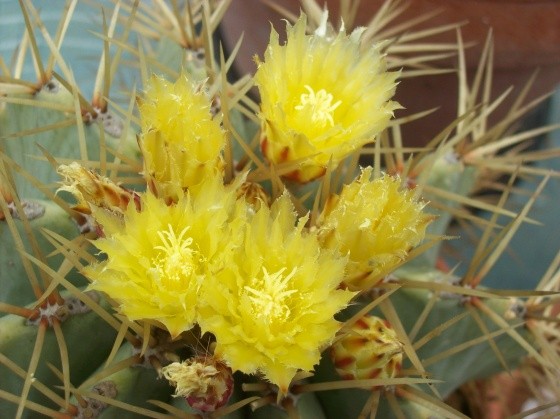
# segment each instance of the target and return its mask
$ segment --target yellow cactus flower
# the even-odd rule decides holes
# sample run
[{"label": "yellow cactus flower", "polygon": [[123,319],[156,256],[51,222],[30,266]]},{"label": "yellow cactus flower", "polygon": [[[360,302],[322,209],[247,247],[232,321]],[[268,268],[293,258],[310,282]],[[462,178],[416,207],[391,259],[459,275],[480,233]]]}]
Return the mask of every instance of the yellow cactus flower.
[{"label": "yellow cactus flower", "polygon": [[385,63],[377,45],[366,49],[360,45],[361,29],[356,30],[348,36],[343,29],[335,35],[326,29],[326,15],[322,26],[313,34],[306,36],[306,16],[302,15],[294,26],[287,25],[287,43],[280,46],[278,34],[272,29],[269,43],[262,63],[257,59],[258,69],[254,77],[260,93],[262,129],[261,146],[264,156],[273,163],[292,162],[298,166],[286,176],[300,182],[307,182],[323,175],[330,161],[335,166],[348,155],[374,139],[387,125],[398,104],[389,100],[394,94],[398,73],[385,71]]},{"label": "yellow cactus flower", "polygon": [[358,178],[343,188],[340,196],[334,196],[327,204],[318,220],[320,240],[325,248],[336,249],[343,254],[350,255],[345,283],[351,290],[365,289],[373,286],[405,260],[409,251],[423,240],[426,227],[433,217],[422,212],[424,204],[416,199],[414,190],[402,189],[400,178],[387,175],[371,181],[372,167],[365,168]]},{"label": "yellow cactus flower", "polygon": [[160,77],[152,76],[144,97],[140,101],[139,108],[142,127],[142,133],[140,137],[140,145],[144,159],[144,174],[151,189],[159,196],[172,201],[176,200],[183,190],[201,182],[205,177],[222,173],[224,164],[221,153],[225,144],[225,136],[220,124],[220,116],[213,117],[211,111],[211,103],[202,85],[193,85],[184,73],[174,84]]},{"label": "yellow cactus flower", "polygon": [[298,370],[310,371],[319,362],[321,349],[330,343],[341,325],[333,318],[335,314],[346,306],[355,293],[338,288],[343,277],[346,259],[328,250],[321,249],[315,234],[302,231],[307,218],[297,220],[289,196],[283,195],[270,207],[262,204],[255,212],[247,211],[252,216],[245,225],[243,236],[243,246],[236,248],[228,264],[219,273],[206,279],[200,310],[199,323],[203,331],[214,334],[217,342],[214,355],[228,363],[232,368],[249,374],[260,373],[272,383],[277,385],[281,394],[286,393],[293,378]]},{"label": "yellow cactus flower", "polygon": [[221,268],[225,261],[223,255],[239,244],[236,238],[240,235],[233,232],[236,225],[242,225],[244,212],[236,212],[236,185],[225,188],[220,177],[214,176],[180,197],[175,204],[169,205],[149,192],[141,196],[141,212],[131,203],[121,219],[114,217],[100,209],[94,210],[93,215],[103,228],[105,238],[98,239],[92,243],[108,257],[104,262],[86,268],[85,273],[93,282],[89,287],[106,293],[120,305],[120,311],[131,320],[144,319],[156,320],[165,326],[173,337],[191,328],[196,319],[197,296],[205,278]]}]

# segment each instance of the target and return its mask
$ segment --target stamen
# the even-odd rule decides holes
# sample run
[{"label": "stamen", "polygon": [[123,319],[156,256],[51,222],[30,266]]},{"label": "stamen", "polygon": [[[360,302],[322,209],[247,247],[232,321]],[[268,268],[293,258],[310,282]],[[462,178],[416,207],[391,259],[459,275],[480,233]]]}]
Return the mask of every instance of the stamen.
[{"label": "stamen", "polygon": [[172,289],[181,288],[186,285],[189,278],[196,272],[200,257],[197,251],[191,247],[194,240],[186,235],[190,227],[184,228],[177,236],[171,225],[168,225],[168,231],[160,231],[157,233],[163,245],[153,247],[161,251],[152,261],[154,267],[150,271],[153,279],[161,285]]},{"label": "stamen", "polygon": [[317,93],[308,85],[304,85],[308,92],[301,95],[300,100],[300,104],[296,105],[295,109],[301,112],[308,113],[312,121],[317,124],[326,125],[327,123],[331,126],[335,125],[333,117],[334,112],[342,102],[340,100],[332,104],[334,98],[332,94],[328,93],[325,89],[320,89]]},{"label": "stamen", "polygon": [[286,290],[289,282],[296,272],[296,267],[286,276],[282,275],[286,268],[284,268],[270,275],[263,266],[264,277],[260,280],[256,279],[257,284],[260,285],[259,290],[245,285],[244,289],[248,292],[250,300],[253,304],[253,310],[257,317],[263,317],[268,320],[286,320],[290,315],[291,311],[286,301],[297,290]]}]

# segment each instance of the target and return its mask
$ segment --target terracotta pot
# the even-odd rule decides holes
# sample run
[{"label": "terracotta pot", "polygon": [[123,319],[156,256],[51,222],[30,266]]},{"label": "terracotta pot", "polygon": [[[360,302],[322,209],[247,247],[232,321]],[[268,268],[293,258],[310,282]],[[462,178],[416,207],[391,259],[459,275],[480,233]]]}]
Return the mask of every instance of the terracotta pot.
[{"label": "terracotta pot", "polygon": [[[560,81],[560,2],[556,0],[414,0],[398,20],[403,21],[427,12],[441,9],[441,13],[418,27],[429,27],[456,22],[469,22],[461,28],[464,41],[473,41],[477,44],[467,51],[467,65],[474,69],[468,73],[473,74],[484,42],[491,27],[493,31],[494,43],[494,70],[493,92],[495,97],[510,86],[521,88],[535,70],[539,69],[538,79],[532,90],[531,98],[551,91]],[[439,106],[440,110],[431,116],[410,124],[405,129],[404,137],[410,145],[425,142],[456,117],[456,104],[457,78],[455,74],[442,76],[424,77],[403,80],[398,88],[396,98],[406,109],[406,114],[412,113]],[[253,73],[255,68],[252,58],[255,54],[262,56],[270,33],[270,23],[281,33],[284,26],[280,16],[259,0],[234,0],[223,22],[222,29],[226,46],[231,48],[243,31],[245,35],[239,58],[239,71]],[[369,0],[361,2],[357,22],[364,25],[384,0]],[[299,9],[299,0],[285,0],[276,2],[296,14]],[[333,21],[338,21],[338,0],[329,0],[328,4]],[[455,32],[448,32],[437,39],[441,41],[456,42]],[[456,67],[455,60],[439,64],[443,67]]]}]

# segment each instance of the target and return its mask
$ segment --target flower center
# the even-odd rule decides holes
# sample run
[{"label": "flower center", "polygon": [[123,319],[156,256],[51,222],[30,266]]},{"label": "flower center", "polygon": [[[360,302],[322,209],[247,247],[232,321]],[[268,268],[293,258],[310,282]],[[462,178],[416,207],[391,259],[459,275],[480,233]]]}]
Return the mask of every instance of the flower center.
[{"label": "flower center", "polygon": [[340,100],[333,104],[332,105],[333,95],[322,89],[316,92],[308,85],[304,85],[308,92],[301,95],[299,104],[295,106],[296,110],[304,113],[306,118],[310,118],[313,123],[324,126],[328,123],[331,127],[334,125],[333,114],[336,108],[341,104]]},{"label": "flower center", "polygon": [[289,282],[296,272],[295,267],[288,275],[284,276],[285,267],[275,273],[269,274],[263,266],[263,277],[260,279],[255,278],[254,284],[258,289],[247,286],[243,287],[247,292],[252,303],[252,307],[253,311],[258,318],[262,318],[267,321],[274,320],[286,320],[290,315],[291,311],[286,301],[297,290],[290,290],[286,289]]},{"label": "flower center", "polygon": [[160,251],[152,260],[153,267],[151,270],[152,277],[157,284],[169,290],[178,290],[188,287],[189,278],[196,272],[197,266],[202,262],[203,258],[198,251],[192,248],[193,238],[185,236],[190,227],[184,228],[177,236],[171,225],[168,225],[168,231],[160,231],[157,233],[161,241],[162,245],[153,248]]}]

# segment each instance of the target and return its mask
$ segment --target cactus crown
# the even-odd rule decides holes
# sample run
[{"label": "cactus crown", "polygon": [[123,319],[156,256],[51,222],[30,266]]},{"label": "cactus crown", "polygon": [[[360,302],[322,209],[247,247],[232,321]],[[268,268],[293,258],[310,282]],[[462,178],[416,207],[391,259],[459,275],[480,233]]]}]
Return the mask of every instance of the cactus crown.
[{"label": "cactus crown", "polygon": [[[214,42],[216,30],[232,0],[173,2],[114,1],[113,11],[104,11],[98,38],[102,48],[90,102],[61,52],[67,27],[84,6],[69,0],[55,32],[49,32],[31,1],[20,2],[26,29],[12,66],[0,60],[0,373],[0,411],[11,417],[120,417],[196,417],[279,413],[291,417],[418,417],[435,412],[446,417],[464,417],[447,401],[460,387],[515,367],[533,389],[549,388],[557,392],[558,357],[555,302],[560,278],[557,258],[531,291],[486,288],[485,280],[521,225],[535,224],[529,213],[553,173],[527,164],[545,156],[516,147],[553,126],[516,134],[509,129],[539,101],[522,105],[526,89],[501,121],[491,124],[488,117],[504,98],[490,99],[491,43],[485,47],[474,84],[461,89],[458,117],[424,148],[412,152],[401,144],[400,126],[423,115],[392,115],[401,107],[392,99],[399,77],[438,76],[430,64],[441,50],[458,54],[460,80],[467,80],[462,39],[452,46],[429,39],[460,25],[415,30],[416,20],[395,24],[395,31],[384,32],[404,3],[388,0],[366,28],[353,28],[356,8],[341,0],[344,25],[336,31],[315,1],[303,1],[301,17],[288,16],[286,43],[280,44],[276,28],[255,75],[228,79],[237,48],[227,60]],[[454,238],[452,221],[481,230],[471,257],[464,256],[462,266],[449,270],[449,240],[465,244],[468,238]],[[508,208],[508,198],[521,192],[515,179],[531,175],[539,180],[519,210]],[[490,202],[477,194],[483,185],[491,185],[498,197]],[[36,68],[36,80],[23,78],[23,64]],[[260,92],[260,103],[248,92],[255,85]],[[39,48],[39,39],[49,47],[46,53]],[[125,86],[114,86],[124,73]]]}]

